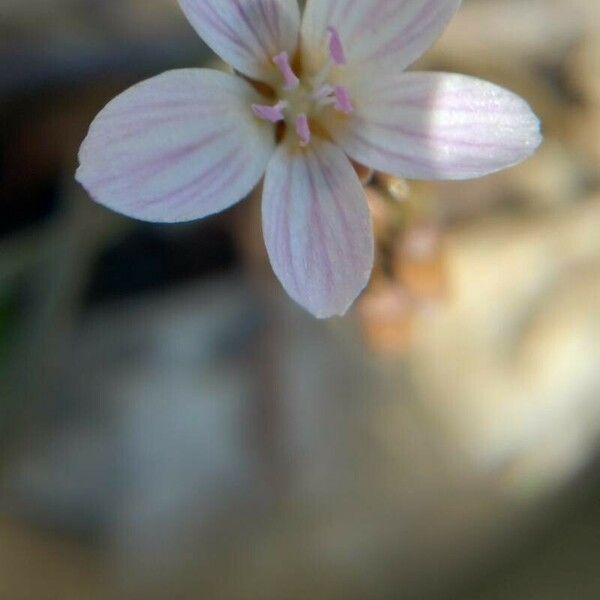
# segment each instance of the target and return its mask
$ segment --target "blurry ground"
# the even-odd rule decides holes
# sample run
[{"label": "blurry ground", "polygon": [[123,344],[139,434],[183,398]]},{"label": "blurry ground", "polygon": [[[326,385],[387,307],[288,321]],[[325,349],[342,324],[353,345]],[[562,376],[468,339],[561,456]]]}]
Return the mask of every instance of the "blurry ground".
[{"label": "blurry ground", "polygon": [[145,74],[205,61],[206,54],[171,1],[5,0],[0,6],[0,309],[0,596],[1,600],[103,600],[109,598],[329,599],[595,599],[599,596],[598,442],[600,438],[600,19],[598,4],[587,0],[471,0],[422,66],[474,74],[507,86],[527,98],[544,121],[546,143],[537,155],[521,167],[473,182],[433,184],[398,181],[378,175],[367,185],[380,252],[371,285],[347,319],[315,322],[284,297],[265,262],[255,198],[223,215],[199,224],[164,228],[134,223],[97,208],[71,180],[77,147],[92,116],[111,96]]}]

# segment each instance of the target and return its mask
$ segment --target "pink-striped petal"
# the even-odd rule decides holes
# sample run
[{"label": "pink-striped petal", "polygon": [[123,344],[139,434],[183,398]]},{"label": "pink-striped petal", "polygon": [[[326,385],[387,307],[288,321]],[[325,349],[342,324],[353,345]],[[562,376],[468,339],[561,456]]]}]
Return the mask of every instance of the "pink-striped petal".
[{"label": "pink-striped petal", "polygon": [[76,176],[96,201],[116,211],[132,217],[155,222],[180,222],[204,217],[227,208],[248,194],[262,176],[275,147],[274,125],[256,118],[250,106],[261,98],[248,83],[233,75],[204,69],[187,69],[168,72],[134,86],[110,102],[94,120],[80,150],[80,165]]},{"label": "pink-striped petal", "polygon": [[334,28],[344,49],[348,69],[361,71],[367,75],[375,70],[384,70],[390,66],[396,71],[403,70],[423,54],[435,42],[459,7],[462,0],[307,0],[301,31],[304,54],[304,63],[309,70],[316,73],[322,66],[329,43],[329,28]]},{"label": "pink-striped petal", "polygon": [[405,177],[419,179],[467,179],[482,176],[517,164],[531,156],[542,141],[539,121],[526,102],[514,93],[493,84],[467,76],[452,74],[414,72],[391,76],[370,86],[356,86],[350,91],[355,111],[349,116],[334,115],[325,123],[334,139],[352,159],[374,169]]},{"label": "pink-striped petal", "polygon": [[292,57],[296,50],[300,25],[300,14],[297,0],[179,0],[182,9],[190,22],[204,41],[225,61],[231,65],[238,71],[249,77],[268,82],[279,80],[279,75],[272,58],[286,51]]},{"label": "pink-striped petal", "polygon": [[263,228],[266,245],[274,271],[291,297],[317,317],[323,318],[343,314],[368,282],[373,262],[373,237],[371,220],[364,191],[350,162],[340,149],[328,142],[315,137],[306,149],[300,149],[295,140],[281,145],[268,165],[263,194]]}]

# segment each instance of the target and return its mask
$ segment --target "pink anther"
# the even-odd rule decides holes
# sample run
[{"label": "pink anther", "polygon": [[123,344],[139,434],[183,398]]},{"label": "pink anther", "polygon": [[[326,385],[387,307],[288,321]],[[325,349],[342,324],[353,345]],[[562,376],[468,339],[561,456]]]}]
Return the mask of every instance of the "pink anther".
[{"label": "pink anther", "polygon": [[340,111],[346,114],[352,113],[354,109],[348,90],[342,86],[336,86],[334,89],[336,99],[335,108]]},{"label": "pink anther", "polygon": [[268,121],[272,123],[276,123],[284,120],[285,118],[283,111],[288,105],[288,103],[284,101],[279,101],[276,105],[272,106],[264,105],[252,104],[251,108],[256,116],[261,119]]},{"label": "pink anther", "polygon": [[300,140],[300,146],[305,147],[310,143],[311,137],[311,132],[307,116],[304,114],[300,114],[296,120],[296,132]]},{"label": "pink anther", "polygon": [[332,60],[335,65],[341,66],[346,64],[346,58],[342,42],[338,32],[335,28],[330,26],[331,27],[326,28],[330,35],[329,44],[330,55]]},{"label": "pink anther", "polygon": [[277,66],[283,77],[285,82],[284,89],[289,90],[295,89],[299,84],[299,80],[293,71],[290,62],[288,53],[284,51],[274,57],[273,56],[273,61]]}]

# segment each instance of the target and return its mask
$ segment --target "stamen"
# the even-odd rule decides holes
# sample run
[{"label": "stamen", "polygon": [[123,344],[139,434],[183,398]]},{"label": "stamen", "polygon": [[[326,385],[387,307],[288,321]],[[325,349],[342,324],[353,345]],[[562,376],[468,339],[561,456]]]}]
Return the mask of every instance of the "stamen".
[{"label": "stamen", "polygon": [[332,60],[336,65],[340,66],[346,64],[346,58],[342,42],[338,32],[334,27],[330,26],[327,29],[330,35],[329,44],[330,55]]},{"label": "stamen", "polygon": [[288,53],[285,51],[273,57],[273,62],[275,63],[282,75],[285,82],[284,89],[289,90],[295,89],[299,84],[299,80],[293,71],[290,64]]},{"label": "stamen", "polygon": [[307,116],[304,114],[300,114],[296,120],[296,131],[298,136],[300,140],[300,146],[305,147],[310,143],[311,137],[311,132]]},{"label": "stamen", "polygon": [[276,123],[284,120],[285,118],[283,111],[288,106],[288,102],[284,101],[279,101],[276,105],[272,106],[253,104],[251,107],[254,113],[259,118],[268,121],[272,123]]},{"label": "stamen", "polygon": [[346,114],[353,113],[354,109],[348,90],[342,86],[336,86],[334,90],[335,95],[336,99],[335,108],[340,111]]}]

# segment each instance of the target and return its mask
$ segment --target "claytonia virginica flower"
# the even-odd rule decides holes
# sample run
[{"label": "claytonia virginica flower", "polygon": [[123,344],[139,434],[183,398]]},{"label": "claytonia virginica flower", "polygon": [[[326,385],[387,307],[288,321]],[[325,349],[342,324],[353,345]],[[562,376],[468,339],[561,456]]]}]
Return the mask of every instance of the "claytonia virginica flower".
[{"label": "claytonia virginica flower", "polygon": [[363,189],[350,160],[401,177],[421,179],[465,179],[481,176],[513,165],[529,157],[541,142],[539,123],[525,101],[503,88],[467,76],[441,73],[402,72],[434,43],[460,5],[460,0],[307,0],[302,16],[297,0],[178,0],[185,14],[205,42],[235,70],[233,74],[206,69],[173,70],[134,86],[110,102],[95,119],[81,148],[77,178],[98,202],[125,215],[154,222],[180,222],[204,217],[229,207],[247,195],[265,174],[262,213],[264,238],[273,269],[290,296],[317,317],[343,314],[368,282],[373,262],[374,247],[371,220]]}]

